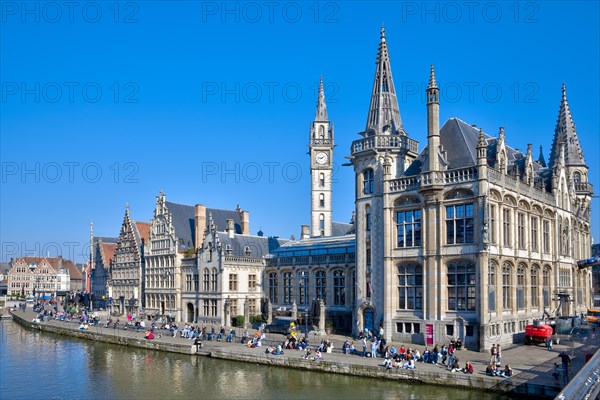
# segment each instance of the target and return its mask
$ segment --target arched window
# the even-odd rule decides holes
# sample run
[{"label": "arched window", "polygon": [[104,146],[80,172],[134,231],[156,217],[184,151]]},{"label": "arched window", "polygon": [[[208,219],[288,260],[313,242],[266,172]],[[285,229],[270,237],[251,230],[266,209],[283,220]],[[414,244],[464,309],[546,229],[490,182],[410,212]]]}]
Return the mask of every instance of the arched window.
[{"label": "arched window", "polygon": [[324,127],[325,126],[321,125],[319,127],[319,137],[320,139],[324,139],[325,138]]},{"label": "arched window", "polygon": [[320,300],[326,301],[326,272],[322,270],[316,272],[316,295],[317,299],[322,299]]},{"label": "arched window", "polygon": [[512,307],[511,300],[511,293],[510,295],[511,287],[511,265],[507,263],[504,263],[502,269],[502,285],[503,307],[504,310],[508,310]]},{"label": "arched window", "polygon": [[524,309],[525,307],[526,290],[525,281],[525,271],[526,269],[524,264],[519,264],[517,268],[517,309]]},{"label": "arched window", "polygon": [[308,270],[299,271],[298,276],[299,298],[299,305],[308,305],[310,296],[309,285],[309,274]]},{"label": "arched window", "polygon": [[488,272],[488,306],[489,312],[496,312],[496,295],[495,291],[496,287],[496,264],[490,261]]},{"label": "arched window", "polygon": [[324,208],[325,206],[325,195],[323,194],[319,194],[319,206],[320,208]]},{"label": "arched window", "polygon": [[287,271],[283,273],[283,286],[284,294],[283,303],[288,304],[292,304],[293,300],[293,279],[292,272]]},{"label": "arched window", "polygon": [[372,169],[368,169],[363,172],[363,194],[372,194],[374,191],[374,172]]},{"label": "arched window", "polygon": [[322,236],[326,235],[325,234],[325,230],[324,232],[325,226],[325,218],[324,214],[320,214],[319,217],[319,227],[321,235]]},{"label": "arched window", "polygon": [[319,176],[319,185],[320,187],[324,187],[325,185],[325,175],[324,173],[320,173]]},{"label": "arched window", "polygon": [[543,296],[544,307],[549,307],[550,305],[550,268],[546,265],[543,270],[542,280],[542,284]]},{"label": "arched window", "polygon": [[278,276],[276,272],[273,272],[269,273],[269,298],[272,304],[277,304],[278,302]]},{"label": "arched window", "polygon": [[404,264],[399,266],[397,270],[398,274],[398,293],[399,299],[398,308],[400,309],[413,310],[423,310],[423,271],[421,266],[417,264]]},{"label": "arched window", "polygon": [[371,229],[371,209],[370,205],[367,205],[365,208],[365,229],[366,231],[370,231]]},{"label": "arched window", "polygon": [[580,172],[577,171],[573,173],[572,178],[573,182],[576,184],[580,183],[581,181],[581,176]]},{"label": "arched window", "polygon": [[472,311],[476,309],[476,284],[475,265],[471,262],[453,262],[448,265],[448,310],[467,310]]},{"label": "arched window", "polygon": [[539,271],[538,267],[534,265],[531,269],[530,281],[531,291],[531,307],[536,309],[539,305]]},{"label": "arched window", "polygon": [[333,282],[334,298],[334,305],[343,306],[346,304],[345,288],[346,282],[346,275],[344,270],[338,269],[333,272],[333,276],[334,280]]}]

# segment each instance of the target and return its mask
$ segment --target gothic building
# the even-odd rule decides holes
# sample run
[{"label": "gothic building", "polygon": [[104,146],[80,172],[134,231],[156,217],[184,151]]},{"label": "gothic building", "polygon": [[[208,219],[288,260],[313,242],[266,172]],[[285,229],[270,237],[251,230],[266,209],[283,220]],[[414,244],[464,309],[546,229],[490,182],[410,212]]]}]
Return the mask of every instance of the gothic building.
[{"label": "gothic building", "polygon": [[188,320],[183,304],[183,295],[187,290],[187,279],[190,274],[192,278],[192,288],[197,287],[196,254],[202,246],[204,233],[208,227],[208,215],[212,214],[212,222],[217,231],[225,231],[227,226],[227,220],[232,220],[236,234],[249,234],[249,213],[240,209],[234,210],[209,209],[201,205],[191,206],[168,202],[165,195],[162,191],[156,199],[156,204],[148,238],[148,243],[145,247],[145,284],[146,312],[149,317],[163,316],[179,321]]},{"label": "gothic building", "polygon": [[94,237],[91,230],[91,244],[90,261],[91,269],[90,273],[91,289],[92,298],[94,299],[93,304],[93,308],[98,309],[108,309],[110,304],[109,293],[108,294],[110,276],[111,264],[116,248],[117,238],[101,237]]},{"label": "gothic building", "polygon": [[127,206],[120,232],[116,244],[110,270],[109,295],[112,299],[112,310],[121,313],[139,313],[145,306],[145,298],[144,294],[145,286],[145,260],[144,247],[148,240],[150,224],[131,220],[129,206]]},{"label": "gothic building", "polygon": [[591,272],[577,269],[576,260],[589,257],[591,245],[590,230],[590,208],[592,188],[588,181],[588,171],[568,103],[564,85],[548,166],[542,158],[535,161],[530,144],[525,155],[508,145],[503,127],[495,137],[457,118],[451,118],[439,127],[439,91],[432,66],[427,91],[427,146],[419,154],[417,142],[410,138],[402,123],[392,75],[385,34],[382,28],[370,105],[365,129],[351,147],[351,159],[356,175],[356,243],[357,289],[356,318],[360,328],[384,329],[386,339],[425,344],[446,343],[452,338],[460,337],[470,349],[489,349],[493,343],[510,343],[524,335],[525,326],[547,315],[571,314],[585,310],[591,303]]}]

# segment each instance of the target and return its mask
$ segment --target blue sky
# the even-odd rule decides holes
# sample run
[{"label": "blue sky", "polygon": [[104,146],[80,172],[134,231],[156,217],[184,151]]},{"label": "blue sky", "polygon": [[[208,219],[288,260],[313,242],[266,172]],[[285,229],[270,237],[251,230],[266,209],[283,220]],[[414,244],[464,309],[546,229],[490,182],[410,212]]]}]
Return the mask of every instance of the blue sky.
[{"label": "blue sky", "polygon": [[[310,176],[307,149],[309,122],[314,118],[319,76],[324,77],[329,117],[335,124],[334,220],[348,222],[354,207],[354,179],[351,167],[344,167],[351,143],[365,127],[381,24],[385,23],[394,79],[405,129],[424,147],[426,143],[426,112],[423,92],[433,63],[441,91],[441,120],[458,117],[494,136],[504,125],[508,144],[524,151],[531,142],[537,155],[541,144],[548,159],[560,101],[562,81],[566,82],[568,98],[596,192],[600,192],[599,86],[599,7],[597,1],[467,2],[202,2],[198,1],[66,2],[1,2],[0,30],[1,81],[0,148],[2,167],[0,202],[1,261],[24,255],[60,255],[82,261],[86,258],[90,221],[99,236],[118,236],[127,201],[134,219],[147,222],[152,218],[156,194],[163,188],[169,201],[234,209],[237,204],[251,213],[251,230],[287,238],[299,234],[301,224],[309,223]],[[600,242],[599,199],[593,205],[593,236]]]}]

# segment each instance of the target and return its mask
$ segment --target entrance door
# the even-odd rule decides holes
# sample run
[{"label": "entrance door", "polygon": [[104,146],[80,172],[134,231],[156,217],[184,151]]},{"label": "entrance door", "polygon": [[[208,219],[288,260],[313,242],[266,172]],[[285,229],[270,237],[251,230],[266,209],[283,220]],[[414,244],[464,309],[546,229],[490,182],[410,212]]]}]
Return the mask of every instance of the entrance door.
[{"label": "entrance door", "polygon": [[165,302],[163,301],[161,301],[161,315],[165,315]]},{"label": "entrance door", "polygon": [[190,323],[194,323],[194,308],[193,304],[189,303],[187,305],[187,322]]},{"label": "entrance door", "polygon": [[374,326],[374,313],[373,309],[369,308],[364,310],[363,315],[363,327],[365,332],[370,331],[368,332],[373,332]]}]

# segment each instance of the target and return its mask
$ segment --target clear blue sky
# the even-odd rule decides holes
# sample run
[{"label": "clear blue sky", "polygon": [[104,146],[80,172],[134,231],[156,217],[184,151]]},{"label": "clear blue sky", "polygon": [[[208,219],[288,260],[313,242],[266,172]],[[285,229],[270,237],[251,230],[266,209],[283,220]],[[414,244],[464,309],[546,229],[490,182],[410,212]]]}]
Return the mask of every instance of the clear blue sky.
[{"label": "clear blue sky", "polygon": [[[395,83],[405,130],[424,147],[426,143],[426,112],[423,93],[431,64],[435,64],[441,92],[441,120],[458,117],[496,136],[500,125],[505,127],[508,145],[524,150],[532,142],[536,157],[541,144],[548,159],[561,96],[561,83],[566,81],[568,97],[596,193],[600,193],[599,85],[599,10],[597,1],[480,2],[473,4],[462,2],[212,2],[187,1],[79,2],[1,2],[0,43],[2,93],[0,118],[2,175],[0,235],[2,261],[18,256],[61,252],[83,262],[92,220],[98,236],[118,236],[127,201],[136,220],[150,221],[156,196],[163,188],[169,201],[234,209],[238,203],[251,213],[251,231],[284,237],[298,236],[301,224],[309,224],[309,159],[306,154],[310,121],[314,118],[319,75],[325,80],[329,118],[335,123],[336,145],[335,155],[334,220],[349,222],[354,205],[354,179],[351,167],[342,167],[352,142],[365,127],[381,23],[385,23]],[[593,236],[600,241],[600,201],[593,201]]]}]

